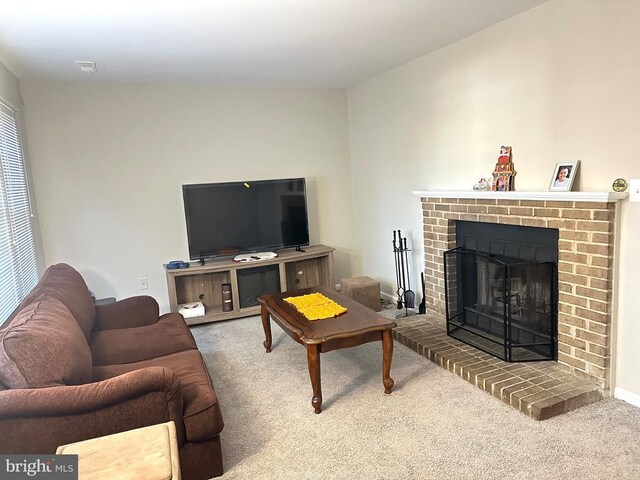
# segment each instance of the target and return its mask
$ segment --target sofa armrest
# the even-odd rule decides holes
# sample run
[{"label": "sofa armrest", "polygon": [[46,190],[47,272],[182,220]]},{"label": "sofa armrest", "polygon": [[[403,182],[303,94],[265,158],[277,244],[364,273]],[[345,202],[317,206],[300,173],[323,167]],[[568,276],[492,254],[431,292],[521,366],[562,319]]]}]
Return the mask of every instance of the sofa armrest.
[{"label": "sofa armrest", "polygon": [[111,330],[115,329],[139,327],[153,324],[157,322],[159,317],[159,306],[157,302],[153,297],[147,296],[135,296],[114,303],[103,305],[95,305],[96,312],[94,330]]},{"label": "sofa armrest", "polygon": [[99,382],[75,386],[61,386],[32,389],[16,389],[0,391],[0,445],[0,453],[55,453],[57,446],[174,420],[180,446],[184,443],[185,433],[183,418],[183,397],[180,383],[172,370],[162,367],[148,367]]}]

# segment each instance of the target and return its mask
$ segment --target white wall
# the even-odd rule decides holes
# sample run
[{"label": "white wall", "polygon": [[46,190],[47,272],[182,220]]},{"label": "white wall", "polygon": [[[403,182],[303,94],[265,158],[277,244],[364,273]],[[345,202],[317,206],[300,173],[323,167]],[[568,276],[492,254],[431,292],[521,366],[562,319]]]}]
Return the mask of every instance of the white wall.
[{"label": "white wall", "polygon": [[22,107],[23,101],[20,92],[18,79],[0,62],[0,98],[11,105],[16,108]]},{"label": "white wall", "polygon": [[[390,232],[396,227],[410,229],[419,246],[413,256],[415,274],[422,266],[422,217],[419,199],[411,195],[412,190],[470,189],[479,176],[487,176],[493,169],[500,145],[512,145],[517,175],[517,190],[546,190],[556,161],[582,160],[578,189],[609,191],[614,178],[639,178],[640,78],[640,2],[633,0],[554,0],[355,87],[348,91],[355,228],[360,237],[361,272],[380,279],[388,293],[395,284]],[[634,237],[640,233],[640,204],[625,203],[622,208],[618,340],[616,350],[617,386],[640,395],[640,314],[640,275],[640,253]]]},{"label": "white wall", "polygon": [[[168,296],[162,263],[175,259],[189,259],[181,189],[181,184],[290,177],[307,177],[309,196],[311,243],[322,243],[336,248],[336,279],[350,275],[353,249],[347,106],[345,91],[232,89],[183,86],[115,85],[21,81],[26,113],[26,122],[47,265],[65,261],[79,269],[98,297],[113,296],[120,298],[143,293],[157,297],[163,310],[168,311]],[[149,290],[140,292],[137,279],[148,276]]]}]

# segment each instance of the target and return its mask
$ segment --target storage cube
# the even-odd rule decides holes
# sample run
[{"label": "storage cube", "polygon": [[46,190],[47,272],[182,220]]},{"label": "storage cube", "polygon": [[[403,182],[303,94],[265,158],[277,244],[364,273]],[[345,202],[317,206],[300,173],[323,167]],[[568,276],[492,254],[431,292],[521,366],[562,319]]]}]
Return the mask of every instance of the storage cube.
[{"label": "storage cube", "polygon": [[355,277],[342,279],[341,284],[342,293],[365,306],[375,311],[381,311],[380,292],[380,283],[377,281],[367,276],[361,276],[359,277]]}]

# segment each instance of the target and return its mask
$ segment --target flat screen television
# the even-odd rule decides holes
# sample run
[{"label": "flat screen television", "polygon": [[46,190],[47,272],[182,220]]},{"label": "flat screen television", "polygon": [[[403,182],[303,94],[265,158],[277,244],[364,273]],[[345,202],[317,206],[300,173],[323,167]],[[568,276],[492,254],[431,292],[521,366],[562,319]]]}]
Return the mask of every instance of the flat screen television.
[{"label": "flat screen television", "polygon": [[194,260],[235,255],[239,253],[266,251],[309,245],[309,234],[305,179],[301,178],[222,183],[183,185],[183,193],[190,259]]}]

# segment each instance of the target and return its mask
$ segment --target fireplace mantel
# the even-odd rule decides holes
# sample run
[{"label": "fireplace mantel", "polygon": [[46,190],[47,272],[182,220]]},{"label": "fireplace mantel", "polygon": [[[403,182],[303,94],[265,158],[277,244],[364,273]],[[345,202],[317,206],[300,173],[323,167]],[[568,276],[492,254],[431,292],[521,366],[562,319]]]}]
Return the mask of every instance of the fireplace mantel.
[{"label": "fireplace mantel", "polygon": [[524,200],[586,202],[616,202],[628,198],[628,192],[563,192],[541,191],[511,191],[507,192],[485,191],[473,191],[446,190],[444,191],[417,191],[411,192],[416,196],[424,198],[448,198],[469,199]]}]

